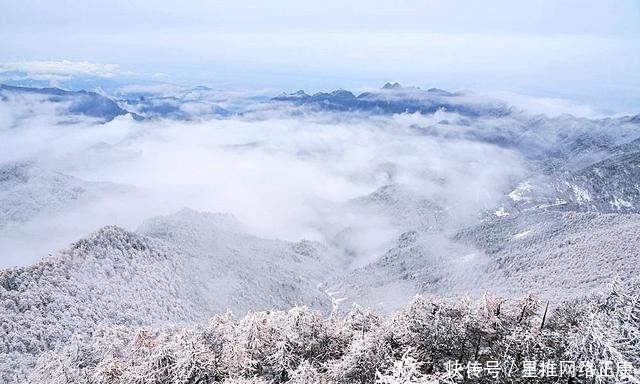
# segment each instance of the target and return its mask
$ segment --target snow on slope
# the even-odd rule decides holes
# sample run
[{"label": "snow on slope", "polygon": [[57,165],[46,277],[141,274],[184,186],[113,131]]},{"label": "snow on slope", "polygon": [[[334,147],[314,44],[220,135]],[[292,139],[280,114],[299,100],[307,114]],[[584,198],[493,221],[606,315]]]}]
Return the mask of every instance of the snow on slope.
[{"label": "snow on slope", "polygon": [[197,261],[191,264],[191,278],[201,283],[204,294],[216,293],[208,298],[210,309],[220,312],[228,309],[243,312],[257,308],[283,308],[302,303],[321,309],[329,309],[330,301],[318,287],[328,275],[335,273],[340,264],[331,254],[326,246],[316,242],[304,241],[295,243],[279,240],[262,239],[242,232],[242,225],[229,215],[205,213],[184,209],[175,214],[150,220],[144,223],[137,232],[146,236],[158,239],[180,250]]},{"label": "snow on slope", "polygon": [[[3,314],[1,353],[5,356],[0,366],[4,382],[15,382],[16,376],[26,372],[40,354],[63,344],[76,332],[90,332],[98,323],[138,327],[146,325],[162,326],[191,323],[231,309],[242,314],[249,309],[281,309],[301,304],[328,311],[332,298],[348,297],[339,309],[348,309],[349,302],[381,307],[385,311],[397,308],[417,293],[436,294],[447,297],[471,294],[478,297],[487,291],[512,297],[528,290],[540,292],[555,302],[580,297],[605,287],[617,273],[623,280],[640,274],[637,245],[640,221],[636,215],[559,212],[543,212],[485,222],[447,238],[443,234],[412,231],[402,235],[395,246],[374,263],[352,271],[345,270],[322,245],[309,242],[292,243],[278,240],[265,240],[241,233],[243,226],[230,216],[183,210],[175,214],[148,220],[136,234],[114,227],[106,227],[58,254],[33,266],[0,272],[0,302]],[[328,278],[330,294],[321,290],[319,283]]]},{"label": "snow on slope", "polygon": [[95,200],[109,193],[116,193],[126,189],[122,186],[105,182],[89,182],[72,176],[42,168],[30,162],[0,164],[0,230],[7,225],[28,221],[41,214],[59,212],[71,206],[84,202]]},{"label": "snow on slope", "polygon": [[540,209],[548,209],[568,211],[580,211],[610,213],[640,213],[640,151],[616,154],[576,171],[559,170],[548,175],[535,175],[522,182],[501,201],[500,208],[508,213],[523,212]]},{"label": "snow on slope", "polygon": [[396,245],[375,262],[333,280],[328,286],[349,301],[342,306],[348,308],[350,301],[391,311],[418,293],[452,297],[471,295],[476,297],[488,292],[510,297],[521,292],[537,292],[556,302],[584,296],[603,288],[617,275],[624,281],[640,275],[640,250],[637,246],[640,241],[640,215],[632,215],[564,212],[536,212],[500,218],[463,229],[449,236],[413,231],[401,235]]},{"label": "snow on slope", "polygon": [[389,184],[381,187],[368,195],[354,199],[348,203],[352,209],[357,209],[370,210],[388,217],[395,226],[404,229],[439,230],[447,220],[447,213],[445,209],[437,203],[429,200],[418,191],[407,185],[393,184]]},{"label": "snow on slope", "polygon": [[321,267],[324,248],[310,242],[292,243],[276,240],[267,240],[235,232],[238,223],[228,217],[184,210],[174,215],[149,221],[141,227],[141,234],[129,232],[117,227],[106,227],[57,254],[32,266],[0,271],[0,304],[2,311],[0,354],[0,376],[3,382],[12,382],[33,363],[36,356],[66,341],[74,332],[90,330],[98,324],[134,325],[176,324],[206,319],[216,313],[232,310],[242,313],[250,308],[286,308],[300,303],[324,310],[330,309],[330,299],[317,287],[326,268]]},{"label": "snow on slope", "polygon": [[490,261],[475,282],[477,289],[492,290],[497,293],[506,295],[517,290],[529,290],[539,292],[556,300],[579,297],[601,289],[617,275],[625,281],[640,275],[640,247],[640,214],[613,214],[543,211],[506,217],[484,222],[459,232],[453,239],[477,248],[486,254]]},{"label": "snow on slope", "polygon": [[398,236],[407,230],[440,231],[446,225],[448,218],[448,212],[432,201],[421,191],[404,184],[392,183],[383,186],[366,195],[333,205],[326,212],[327,220],[331,223],[323,228],[324,239],[332,247],[343,253],[345,261],[350,263],[351,267],[364,265],[373,261],[393,245]]}]

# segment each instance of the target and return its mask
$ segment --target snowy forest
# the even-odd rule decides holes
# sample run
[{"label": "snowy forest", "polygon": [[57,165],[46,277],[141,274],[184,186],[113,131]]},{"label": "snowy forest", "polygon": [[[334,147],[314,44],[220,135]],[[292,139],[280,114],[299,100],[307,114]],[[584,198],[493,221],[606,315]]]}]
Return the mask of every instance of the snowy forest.
[{"label": "snowy forest", "polygon": [[213,0],[63,0],[0,1],[0,384],[640,384],[640,0],[510,0],[430,0]]},{"label": "snowy forest", "polygon": [[[640,237],[640,118],[636,116],[597,118],[536,115],[502,101],[470,94],[389,84],[358,95],[343,90],[309,95],[302,91],[269,98],[227,94],[200,88],[179,91],[178,105],[212,105],[225,96],[227,109],[192,110],[187,117],[164,105],[165,96],[105,95],[83,91],[3,86],[1,107],[11,111],[0,131],[4,160],[0,165],[0,244],[5,255],[0,273],[0,376],[5,383],[272,383],[565,382],[638,382]],[[15,150],[26,137],[32,140],[26,150]]]},{"label": "snowy forest", "polygon": [[[196,108],[187,117],[164,105],[165,96],[120,94],[109,97],[93,92],[2,86],[2,106],[12,112],[0,130],[5,161],[0,166],[0,244],[6,255],[0,274],[0,377],[6,383],[268,383],[557,382],[639,382],[638,277],[640,270],[640,117],[595,118],[535,115],[497,99],[386,83],[382,88],[356,95],[344,90],[309,95],[301,91],[269,98],[230,96],[202,88],[181,90],[178,105],[211,104],[226,97],[226,107],[201,116]],[[32,140],[27,150],[15,150],[25,136]]]},{"label": "snowy forest", "polygon": [[629,286],[613,281],[606,291],[589,299],[565,303],[550,311],[541,298],[531,293],[518,301],[487,295],[478,300],[449,301],[419,295],[397,312],[386,316],[356,305],[343,315],[333,313],[327,317],[306,307],[294,307],[287,311],[254,312],[238,318],[229,312],[215,316],[206,323],[186,328],[140,328],[104,326],[85,334],[75,335],[68,345],[42,355],[27,382],[60,384],[81,383],[278,383],[307,384],[331,383],[360,384],[370,383],[389,384],[468,382],[487,383],[517,383],[534,381],[544,383],[607,383],[640,382],[634,370],[640,363],[640,284]]}]

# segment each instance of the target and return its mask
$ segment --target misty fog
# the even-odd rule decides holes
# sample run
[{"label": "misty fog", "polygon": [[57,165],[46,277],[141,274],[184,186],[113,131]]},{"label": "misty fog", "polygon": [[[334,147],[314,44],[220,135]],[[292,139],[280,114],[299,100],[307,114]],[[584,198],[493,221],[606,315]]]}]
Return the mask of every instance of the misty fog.
[{"label": "misty fog", "polygon": [[[449,226],[458,226],[473,219],[492,206],[526,170],[520,154],[491,144],[425,134],[418,127],[426,127],[445,120],[455,123],[459,116],[441,111],[432,115],[406,114],[375,116],[362,113],[344,114],[313,111],[300,107],[262,108],[259,103],[249,112],[226,118],[207,118],[184,121],[165,119],[135,120],[127,114],[104,124],[88,117],[71,117],[56,111],[61,107],[43,101],[22,99],[0,102],[0,162],[5,166],[12,164],[29,164],[31,175],[20,191],[0,191],[0,197],[7,203],[18,193],[31,193],[37,207],[26,218],[18,212],[5,212],[0,223],[0,248],[5,250],[0,266],[27,265],[64,247],[69,243],[105,225],[114,224],[133,230],[146,218],[174,212],[184,207],[205,211],[232,213],[246,226],[246,231],[262,237],[292,240],[306,239],[324,241],[341,248],[340,232],[346,230],[357,230],[355,257],[370,261],[402,232],[387,213],[368,209],[346,209],[350,201],[369,194],[386,185],[400,185],[420,198],[446,208]],[[49,183],[44,175],[70,175],[83,191],[69,202],[56,203],[60,189],[29,185],[36,182]],[[9,210],[18,211],[24,207],[6,205]]]}]

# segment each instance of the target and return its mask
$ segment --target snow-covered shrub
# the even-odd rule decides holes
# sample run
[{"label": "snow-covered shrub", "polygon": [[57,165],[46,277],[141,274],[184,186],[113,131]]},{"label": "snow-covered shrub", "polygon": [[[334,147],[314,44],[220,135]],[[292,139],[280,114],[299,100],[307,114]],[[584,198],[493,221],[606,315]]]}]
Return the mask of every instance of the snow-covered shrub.
[{"label": "snow-covered shrub", "polygon": [[[102,327],[90,333],[79,333],[68,344],[41,356],[27,383],[72,384],[137,384],[160,383],[185,384],[224,383],[259,384],[263,383],[320,384],[394,384],[456,382],[499,383],[527,383],[533,379],[523,376],[526,363],[535,371],[539,383],[558,383],[555,364],[560,361],[610,361],[612,365],[623,364],[640,365],[640,285],[624,285],[615,281],[609,290],[598,297],[565,304],[551,310],[532,293],[513,303],[487,294],[476,303],[466,299],[454,302],[418,296],[397,313],[386,316],[358,307],[343,315],[333,314],[328,317],[305,307],[295,307],[288,311],[267,311],[250,313],[239,319],[228,313],[214,317],[206,325],[193,328],[140,329],[134,330],[129,327]],[[638,382],[637,371],[628,371],[626,376],[611,376],[606,382]],[[491,374],[481,368],[499,360],[501,366]],[[451,369],[452,364],[465,368],[458,377]],[[589,378],[576,377],[574,383],[588,382]]]}]

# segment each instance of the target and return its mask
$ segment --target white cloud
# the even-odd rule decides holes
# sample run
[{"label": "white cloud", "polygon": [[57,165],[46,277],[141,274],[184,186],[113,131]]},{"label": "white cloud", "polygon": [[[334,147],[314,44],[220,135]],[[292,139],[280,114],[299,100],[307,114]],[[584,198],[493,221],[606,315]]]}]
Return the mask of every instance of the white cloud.
[{"label": "white cloud", "polygon": [[114,64],[101,64],[84,61],[77,61],[62,60],[58,61],[14,61],[0,62],[0,72],[24,72],[29,76],[34,78],[49,79],[66,79],[75,76],[86,76],[111,77],[122,73],[118,65]]},{"label": "white cloud", "polygon": [[538,97],[509,92],[502,91],[500,92],[487,92],[500,99],[509,100],[510,105],[533,114],[543,114],[552,117],[556,117],[563,114],[569,114],[577,117],[596,118],[600,118],[609,115],[604,113],[594,106],[583,103],[576,102],[568,99],[547,97]]},{"label": "white cloud", "polygon": [[[57,125],[51,111],[37,109],[17,115],[19,107],[0,109],[0,161],[33,160],[41,166],[91,181],[105,181],[131,186],[130,191],[69,208],[65,211],[40,217],[11,236],[0,235],[0,249],[4,241],[13,251],[0,264],[27,264],[39,256],[44,242],[51,240],[50,251],[102,225],[117,224],[133,229],[147,217],[173,212],[185,206],[198,210],[233,213],[257,235],[295,240],[306,238],[326,241],[346,230],[357,231],[359,256],[373,256],[398,235],[399,229],[385,216],[376,217],[364,212],[345,211],[343,204],[351,199],[368,194],[389,182],[389,170],[393,169],[393,182],[408,186],[423,198],[450,207],[448,214],[457,221],[468,220],[500,197],[508,188],[510,179],[522,171],[522,162],[516,153],[488,144],[426,136],[410,127],[416,124],[430,124],[448,115],[438,114],[434,119],[417,115],[389,117],[354,116],[348,119],[332,113],[291,113],[287,110],[272,110],[230,119],[189,122],[162,120],[139,122],[123,117],[103,125],[94,125],[90,121],[72,125]],[[57,228],[55,239],[41,237],[39,248],[22,247],[49,229],[54,221]]]},{"label": "white cloud", "polygon": [[120,87],[115,90],[117,94],[136,93],[143,93],[160,94],[168,96],[186,92],[186,87],[173,84],[163,83],[158,84],[130,84]]},{"label": "white cloud", "polygon": [[[287,104],[256,103],[256,93],[220,92],[204,89],[187,91],[169,86],[159,88],[131,87],[129,91],[166,91],[176,96],[168,99],[188,113],[202,115],[214,100],[221,100],[223,106],[241,104],[245,113],[224,119],[197,119],[193,121],[155,120],[135,121],[129,116],[122,116],[102,125],[81,117],[73,117],[75,123],[69,124],[69,116],[59,116],[57,106],[33,95],[0,101],[0,163],[31,160],[43,168],[72,175],[82,180],[110,182],[130,186],[127,192],[69,207],[68,211],[44,214],[9,237],[0,231],[0,249],[11,247],[13,253],[0,262],[25,264],[40,256],[45,245],[52,253],[62,243],[72,241],[102,225],[115,224],[133,229],[147,217],[174,212],[185,206],[198,210],[233,213],[257,235],[295,240],[306,238],[329,241],[347,237],[353,240],[349,246],[360,256],[374,256],[402,230],[387,212],[364,212],[345,209],[345,202],[368,194],[392,181],[407,187],[423,200],[444,208],[449,222],[459,225],[474,221],[478,214],[494,207],[528,171],[525,158],[537,158],[560,142],[592,132],[614,142],[637,137],[636,128],[630,125],[618,126],[582,119],[558,118],[538,122],[535,129],[526,129],[531,115],[517,113],[502,117],[469,118],[441,110],[433,114],[370,115],[366,113],[347,113],[313,112],[306,108],[295,108]],[[592,115],[593,111],[574,103],[511,95],[512,103],[530,111],[550,114],[571,112],[582,117]],[[478,95],[457,96],[461,100],[486,101]],[[51,232],[52,222],[58,229],[55,238],[40,235]],[[40,238],[38,249],[22,246]],[[497,142],[514,150],[491,144]]]}]

